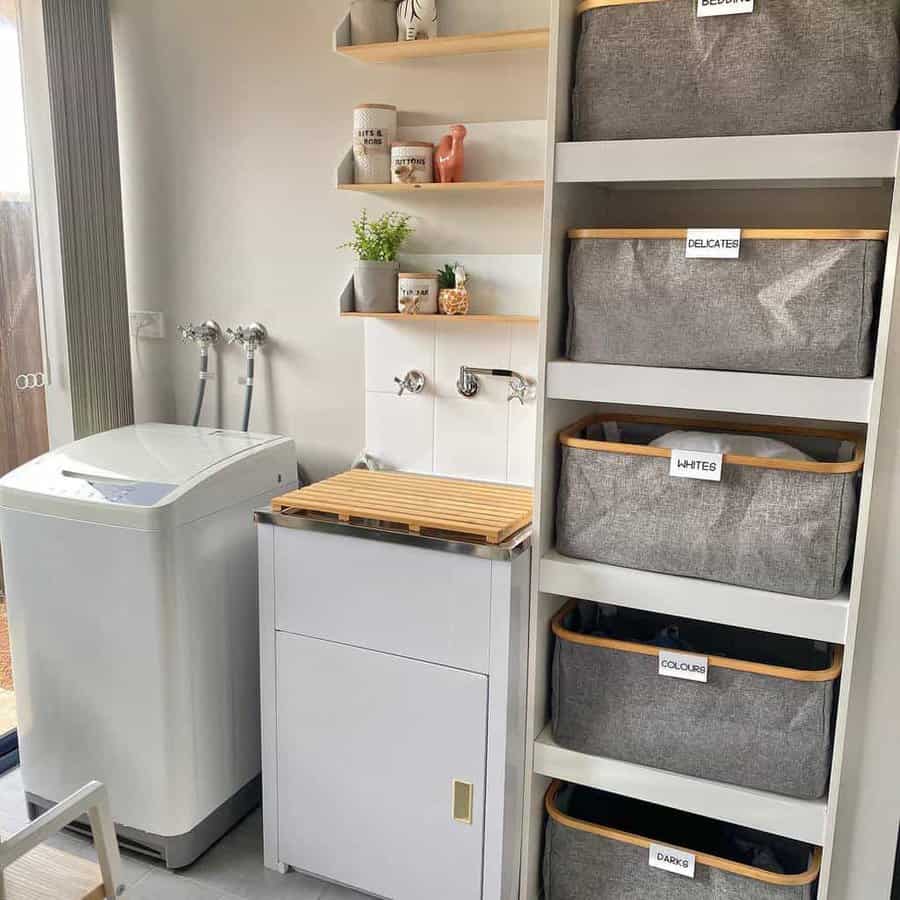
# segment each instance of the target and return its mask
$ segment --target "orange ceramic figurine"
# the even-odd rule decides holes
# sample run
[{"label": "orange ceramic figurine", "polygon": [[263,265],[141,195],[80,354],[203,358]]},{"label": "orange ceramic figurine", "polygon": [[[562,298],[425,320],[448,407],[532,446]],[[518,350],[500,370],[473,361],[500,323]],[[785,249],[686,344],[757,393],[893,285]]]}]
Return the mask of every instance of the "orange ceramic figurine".
[{"label": "orange ceramic figurine", "polygon": [[462,124],[457,124],[450,127],[450,134],[443,136],[434,155],[435,180],[441,183],[453,183],[463,181],[464,165],[464,148],[463,143],[468,130]]}]

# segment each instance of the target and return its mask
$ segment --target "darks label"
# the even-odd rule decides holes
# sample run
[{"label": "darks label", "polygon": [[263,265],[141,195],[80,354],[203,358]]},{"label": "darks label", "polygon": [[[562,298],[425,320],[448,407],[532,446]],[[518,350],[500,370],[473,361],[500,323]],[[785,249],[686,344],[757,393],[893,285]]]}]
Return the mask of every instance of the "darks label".
[{"label": "darks label", "polygon": [[752,13],[754,8],[754,0],[697,0],[697,17],[704,17],[728,15],[748,13]]},{"label": "darks label", "polygon": [[651,867],[675,873],[693,879],[695,874],[695,855],[685,851],[657,844],[652,844],[649,851],[649,863]]},{"label": "darks label", "polygon": [[714,481],[721,481],[722,477],[723,454],[700,451],[693,451],[673,449],[671,453],[669,475],[675,477]]},{"label": "darks label", "polygon": [[660,648],[658,672],[661,676],[704,683],[708,683],[708,676],[709,668],[708,657],[695,654],[677,652]]},{"label": "darks label", "polygon": [[686,258],[705,259],[739,259],[741,243],[741,229],[688,229],[685,254]]}]

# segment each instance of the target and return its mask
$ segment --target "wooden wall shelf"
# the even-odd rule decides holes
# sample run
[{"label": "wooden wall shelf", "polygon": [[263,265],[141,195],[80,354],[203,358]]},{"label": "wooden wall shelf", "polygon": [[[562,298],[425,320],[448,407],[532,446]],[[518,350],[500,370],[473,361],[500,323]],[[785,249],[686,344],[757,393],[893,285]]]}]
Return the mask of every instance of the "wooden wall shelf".
[{"label": "wooden wall shelf", "polygon": [[350,44],[349,15],[338,27],[335,33],[335,51],[349,58],[365,63],[390,63],[421,59],[517,50],[546,49],[549,45],[549,28],[542,28],[448,36],[408,42],[396,41],[355,46]]},{"label": "wooden wall shelf", "polygon": [[516,190],[521,191],[542,191],[545,183],[541,180],[511,180],[507,181],[477,181],[454,183],[396,184],[338,184],[338,190],[372,193],[416,193],[421,192],[433,194],[502,191]]},{"label": "wooden wall shelf", "polygon": [[487,322],[521,324],[536,323],[540,320],[535,316],[495,314],[455,315],[441,315],[429,314],[413,315],[402,313],[383,313],[345,312],[340,312],[341,318],[371,318],[422,323],[427,322]]}]

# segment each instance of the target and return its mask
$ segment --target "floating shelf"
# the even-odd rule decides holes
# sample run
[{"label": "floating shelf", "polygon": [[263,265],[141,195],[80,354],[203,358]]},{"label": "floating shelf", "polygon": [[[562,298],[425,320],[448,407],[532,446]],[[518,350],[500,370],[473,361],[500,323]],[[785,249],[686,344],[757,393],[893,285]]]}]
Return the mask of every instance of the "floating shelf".
[{"label": "floating shelf", "polygon": [[540,320],[535,316],[497,314],[453,315],[445,315],[425,314],[413,315],[401,313],[340,312],[341,318],[370,318],[411,322],[490,322],[520,324],[536,323]]},{"label": "floating shelf", "polygon": [[541,180],[512,180],[510,181],[477,181],[454,183],[396,184],[337,184],[339,190],[373,193],[457,193],[518,190],[516,191],[542,191],[545,183]]},{"label": "floating shelf", "polygon": [[798,182],[821,182],[832,185],[892,181],[895,177],[900,131],[862,133],[756,136],[557,143],[555,180],[564,183],[673,183],[692,182],[708,186],[761,182],[781,182],[789,186]]},{"label": "floating shelf", "polygon": [[702,580],[636,570],[567,557],[554,550],[543,556],[540,567],[540,590],[552,594],[751,629],[843,644],[846,640],[849,605],[849,591],[845,589],[838,597],[828,600],[805,598]]},{"label": "floating shelf", "polygon": [[807,801],[677,774],[611,759],[592,756],[564,749],[555,743],[549,725],[534,742],[534,770],[540,774],[697,814],[821,846],[825,840],[826,800]]},{"label": "floating shelf", "polygon": [[548,363],[547,396],[556,399],[726,412],[855,423],[866,423],[869,419],[873,384],[871,378],[847,379],[706,370],[596,364],[559,360]]},{"label": "floating shelf", "polygon": [[393,63],[421,59],[517,50],[546,49],[549,44],[549,28],[481,33],[439,37],[426,40],[402,41],[357,45],[350,45],[349,14],[338,27],[335,33],[335,51],[347,57],[365,63]]}]

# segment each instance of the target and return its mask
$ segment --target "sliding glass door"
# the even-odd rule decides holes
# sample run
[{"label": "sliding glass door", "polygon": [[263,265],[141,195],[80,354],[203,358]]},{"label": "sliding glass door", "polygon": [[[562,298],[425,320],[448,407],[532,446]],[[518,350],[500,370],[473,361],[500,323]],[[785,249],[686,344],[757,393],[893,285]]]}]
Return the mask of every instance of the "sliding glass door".
[{"label": "sliding glass door", "polygon": [[[0,173],[0,476],[48,449],[45,362],[34,221],[22,85],[19,32],[15,0],[0,0]],[[15,689],[11,660],[0,556],[0,771],[17,761]]]}]

